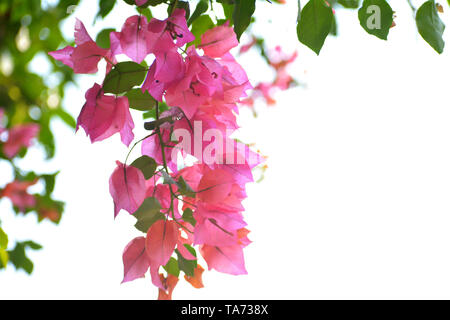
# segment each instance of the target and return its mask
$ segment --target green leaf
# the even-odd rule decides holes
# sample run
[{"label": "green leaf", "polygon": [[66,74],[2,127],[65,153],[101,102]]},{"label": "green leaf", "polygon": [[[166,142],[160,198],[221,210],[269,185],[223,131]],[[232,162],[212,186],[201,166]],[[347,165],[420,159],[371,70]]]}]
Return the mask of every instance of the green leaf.
[{"label": "green leaf", "polygon": [[191,198],[195,198],[196,194],[193,190],[187,183],[184,179],[183,177],[180,177],[177,184],[179,189],[180,190],[178,190],[180,194]]},{"label": "green leaf", "polygon": [[393,11],[389,4],[388,4],[386,0],[364,0],[362,7],[358,10],[358,15],[361,26],[366,30],[366,32],[377,37],[381,39],[386,40],[393,22]]},{"label": "green leaf", "polygon": [[43,178],[45,182],[45,185],[46,195],[50,195],[53,191],[54,190],[56,177],[59,173],[60,172],[57,172],[53,174],[42,175],[41,178]]},{"label": "green leaf", "polygon": [[196,225],[196,221],[194,217],[193,216],[193,211],[189,208],[187,208],[184,212],[182,218],[184,221],[189,223],[193,226],[195,227]]},{"label": "green leaf", "polygon": [[319,55],[325,41],[333,26],[333,15],[332,8],[326,4],[324,0],[310,0],[299,14],[299,19],[297,27],[297,33],[299,41],[310,48],[318,55]]},{"label": "green leaf", "polygon": [[9,256],[7,251],[5,249],[1,249],[0,247],[0,269],[5,268],[6,268],[7,264],[9,260]]},{"label": "green leaf", "polygon": [[177,277],[179,277],[180,271],[179,267],[178,262],[175,258],[171,257],[169,261],[166,266],[163,267],[165,271],[169,274],[171,274]]},{"label": "green leaf", "polygon": [[39,244],[36,243],[32,241],[26,241],[22,243],[25,247],[28,247],[34,250],[41,250],[43,247]]},{"label": "green leaf", "polygon": [[0,249],[5,249],[6,251],[8,244],[8,237],[6,233],[4,232],[2,228],[0,228]]},{"label": "green leaf", "polygon": [[445,29],[445,25],[440,18],[437,10],[436,5],[434,0],[431,0],[424,3],[417,11],[416,18],[416,22],[418,30],[423,39],[436,51],[440,54],[442,53],[444,49],[445,43],[442,37],[443,33]]},{"label": "green leaf", "polygon": [[[149,111],[144,113],[143,115],[143,119],[146,120],[152,118],[152,119],[156,119],[156,108],[153,109]],[[162,113],[169,110],[170,109],[168,105],[164,102],[160,102],[159,105],[159,112]]]},{"label": "green leaf", "polygon": [[[178,257],[178,263],[179,269],[185,273],[187,275],[193,277],[194,275],[195,270],[197,267],[197,260],[188,260],[184,258],[178,250],[175,250],[176,253]],[[194,256],[197,257],[196,250],[190,246],[189,245],[185,245],[186,249]]]},{"label": "green leaf", "polygon": [[144,80],[147,72],[147,68],[137,63],[128,61],[119,63],[111,70],[105,78],[103,86],[103,89],[105,93],[121,94],[128,91],[141,84]]},{"label": "green leaf", "polygon": [[97,17],[102,16],[100,17],[104,18],[111,12],[114,7],[116,3],[116,0],[100,0],[99,5],[99,13],[98,11]]},{"label": "green leaf", "polygon": [[130,108],[141,111],[148,111],[156,107],[157,102],[148,92],[148,91],[143,92],[140,88],[130,90],[125,96],[128,98]]},{"label": "green leaf", "polygon": [[13,250],[8,252],[9,256],[9,261],[14,265],[17,270],[22,269],[27,273],[31,274],[33,270],[33,264],[31,260],[27,257],[25,251],[27,247],[32,248],[30,249],[38,250],[42,248],[41,246],[31,241],[27,241],[22,243],[18,242]]},{"label": "green leaf", "polygon": [[159,202],[156,198],[147,198],[138,210],[134,213],[134,217],[138,220],[134,227],[140,231],[146,233],[149,229],[156,221],[164,219],[164,215],[160,211],[162,208]]},{"label": "green leaf", "polygon": [[110,33],[115,31],[115,29],[111,28],[110,28],[100,31],[96,38],[96,43],[101,47],[105,49],[106,49],[110,48]]},{"label": "green leaf", "polygon": [[227,3],[223,2],[222,5],[224,13],[225,19],[228,21],[230,21],[230,26],[232,26],[234,25],[233,16],[234,8],[234,4]]},{"label": "green leaf", "polygon": [[196,8],[192,15],[189,19],[188,22],[188,26],[190,26],[193,22],[195,20],[204,13],[208,10],[209,6],[208,0],[200,0],[196,7]]},{"label": "green leaf", "polygon": [[65,123],[74,130],[76,127],[76,122],[74,118],[71,115],[61,108],[59,108],[55,110],[55,114]]},{"label": "green leaf", "polygon": [[351,9],[355,9],[359,8],[360,0],[338,0],[337,2],[344,7],[347,8]]},{"label": "green leaf", "polygon": [[154,176],[157,166],[156,162],[154,159],[144,155],[136,160],[130,165],[137,168],[141,170],[144,175],[145,179],[147,180]]},{"label": "green leaf", "polygon": [[207,15],[202,15],[199,17],[193,22],[191,30],[192,34],[195,36],[195,40],[188,45],[199,45],[201,42],[201,36],[208,30],[214,27],[215,25],[211,18]]},{"label": "green leaf", "polygon": [[255,4],[256,0],[236,0],[235,2],[233,14],[234,28],[236,34],[239,41],[241,36],[249,26],[256,7]]}]

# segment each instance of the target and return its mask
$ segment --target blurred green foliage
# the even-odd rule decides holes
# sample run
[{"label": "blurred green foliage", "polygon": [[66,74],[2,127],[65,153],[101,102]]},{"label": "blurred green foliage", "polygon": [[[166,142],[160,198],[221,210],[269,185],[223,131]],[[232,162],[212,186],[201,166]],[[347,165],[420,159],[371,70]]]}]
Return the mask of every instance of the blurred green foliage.
[{"label": "blurred green foliage", "polygon": [[[4,110],[5,116],[1,125],[7,129],[20,125],[34,123],[40,124],[40,131],[37,139],[39,144],[45,151],[47,159],[51,159],[55,154],[55,144],[54,135],[50,127],[51,120],[55,117],[59,118],[69,126],[75,128],[76,122],[63,108],[61,104],[64,96],[65,85],[73,80],[73,74],[69,68],[63,68],[52,59],[46,59],[52,67],[52,76],[44,77],[33,72],[30,66],[34,58],[42,59],[47,56],[47,52],[54,50],[67,43],[61,32],[59,27],[62,21],[69,16],[73,7],[78,4],[80,0],[62,0],[51,6],[46,1],[36,0],[1,0],[0,5],[0,107]],[[46,218],[55,223],[59,223],[64,207],[64,203],[53,199],[52,195],[55,184],[56,173],[52,174],[41,174],[34,172],[25,172],[16,163],[18,158],[23,158],[28,151],[24,148],[14,159],[9,159],[3,154],[0,141],[0,161],[8,162],[13,170],[14,174],[14,181],[41,181],[45,187],[43,192],[33,195],[36,200],[36,205],[32,208],[21,209],[13,207],[16,214],[36,213],[38,222]],[[26,255],[26,249],[37,250],[42,247],[32,241],[16,242],[13,247],[8,250],[8,244],[11,244],[11,234],[7,235],[8,230],[0,229],[0,269],[5,268],[8,262],[17,269],[21,269],[30,274],[33,269],[33,263]],[[10,183],[0,174],[0,186]]]}]

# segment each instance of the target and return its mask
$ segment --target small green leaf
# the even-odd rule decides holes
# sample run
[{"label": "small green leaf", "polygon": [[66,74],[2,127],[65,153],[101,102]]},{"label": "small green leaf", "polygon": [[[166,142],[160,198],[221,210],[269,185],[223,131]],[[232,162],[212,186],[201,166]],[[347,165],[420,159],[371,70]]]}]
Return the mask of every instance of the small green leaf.
[{"label": "small green leaf", "polygon": [[71,115],[61,108],[59,108],[55,110],[55,114],[65,123],[70,127],[74,129],[76,128],[76,122],[74,118]]},{"label": "small green leaf", "polygon": [[381,39],[386,40],[393,22],[393,11],[389,4],[388,4],[386,0],[364,0],[362,7],[358,10],[358,15],[361,26],[366,30],[366,32],[377,37]]},{"label": "small green leaf", "polygon": [[209,5],[208,0],[200,0],[196,7],[196,8],[192,15],[189,19],[187,23],[189,27],[193,22],[195,20],[201,15],[207,11],[209,7]]},{"label": "small green leaf", "polygon": [[6,251],[8,244],[8,237],[6,233],[4,232],[2,228],[0,228],[0,249],[5,249]]},{"label": "small green leaf", "polygon": [[143,92],[140,88],[130,90],[125,96],[128,98],[130,108],[141,111],[148,111],[156,107],[157,102],[148,92],[148,91]]},{"label": "small green leaf", "polygon": [[115,31],[115,29],[111,28],[110,28],[100,31],[96,38],[96,43],[101,47],[105,49],[106,49],[110,48],[110,33]]},{"label": "small green leaf", "polygon": [[147,180],[154,176],[157,166],[156,162],[154,159],[144,155],[136,160],[130,165],[137,168],[141,170],[144,175],[145,179]]},{"label": "small green leaf", "polygon": [[14,265],[17,270],[22,269],[27,273],[31,274],[33,270],[33,264],[31,260],[27,257],[25,251],[27,247],[32,248],[30,249],[38,250],[42,248],[41,246],[31,241],[27,241],[22,243],[18,242],[13,250],[8,252],[9,256],[9,261]]},{"label": "small green leaf", "polygon": [[[184,258],[178,250],[175,250],[176,253],[178,257],[178,263],[179,269],[185,273],[187,275],[193,277],[195,272],[195,270],[197,267],[197,260],[188,260]],[[186,249],[194,256],[197,257],[196,250],[190,246],[189,245],[185,245]]]},{"label": "small green leaf", "polygon": [[193,22],[191,30],[192,34],[195,36],[195,40],[191,43],[188,45],[199,45],[201,42],[201,37],[207,30],[212,29],[215,25],[211,18],[207,15],[202,15],[199,17]]},{"label": "small green leaf", "polygon": [[332,8],[326,4],[324,0],[310,0],[299,14],[299,19],[297,27],[297,33],[299,41],[314,51],[318,56],[324,43],[333,26],[333,15]]},{"label": "small green leaf", "polygon": [[43,247],[39,244],[36,243],[32,241],[27,241],[23,242],[23,244],[25,247],[28,247],[34,250],[41,250]]},{"label": "small green leaf", "polygon": [[180,194],[191,198],[195,198],[196,194],[193,190],[187,183],[184,179],[183,177],[180,177],[177,184],[179,188],[179,190],[178,190]]},{"label": "small green leaf", "polygon": [[169,274],[176,276],[174,277],[179,277],[180,271],[179,267],[178,262],[175,258],[171,257],[169,261],[166,266],[163,267],[165,271]]},{"label": "small green leaf", "polygon": [[434,0],[431,0],[424,3],[417,11],[416,18],[416,22],[418,30],[423,39],[436,51],[440,54],[442,53],[444,49],[445,43],[442,37],[443,33],[445,29],[445,25],[440,18],[437,10],[436,5]]},{"label": "small green leaf", "polygon": [[355,9],[359,8],[360,0],[338,0],[337,2],[344,7],[347,8],[351,9]]},{"label": "small green leaf", "polygon": [[142,232],[147,233],[148,230],[156,221],[164,219],[164,215],[160,211],[162,208],[159,202],[156,198],[147,198],[138,210],[134,213],[134,217],[138,220],[135,226],[138,230]]},{"label": "small green leaf", "polygon": [[59,173],[60,172],[55,172],[57,173],[44,175],[40,176],[44,179],[45,183],[45,185],[46,195],[50,195],[53,191],[54,190],[56,177]]},{"label": "small green leaf", "polygon": [[254,14],[256,6],[255,4],[256,0],[235,0],[234,10],[233,13],[234,29],[239,41],[241,36],[249,26],[251,22],[253,14]]},{"label": "small green leaf", "polygon": [[102,16],[100,17],[105,18],[113,9],[116,3],[116,0],[100,0],[99,3],[99,11],[97,15],[97,17]]},{"label": "small green leaf", "polygon": [[103,89],[105,93],[121,94],[128,91],[141,84],[144,80],[148,69],[141,65],[134,62],[129,61],[119,63],[108,73],[104,80]]},{"label": "small green leaf", "polygon": [[187,208],[184,212],[182,218],[184,221],[189,223],[193,226],[195,227],[196,225],[196,221],[194,217],[193,216],[193,211],[189,208]]}]

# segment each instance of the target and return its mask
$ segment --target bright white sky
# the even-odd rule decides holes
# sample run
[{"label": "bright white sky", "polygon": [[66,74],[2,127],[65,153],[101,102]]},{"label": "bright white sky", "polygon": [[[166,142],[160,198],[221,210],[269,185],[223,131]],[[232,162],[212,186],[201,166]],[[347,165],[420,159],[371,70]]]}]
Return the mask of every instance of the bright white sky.
[{"label": "bright white sky", "polygon": [[[204,278],[206,288],[197,291],[182,281],[173,295],[175,299],[283,299],[450,298],[450,106],[448,96],[449,48],[440,57],[417,35],[411,13],[406,1],[394,1],[397,26],[391,30],[388,43],[366,34],[359,24],[356,11],[338,10],[339,38],[329,38],[319,57],[298,43],[295,35],[296,1],[290,0],[287,6],[259,3],[257,17],[272,17],[273,25],[261,19],[254,28],[274,46],[280,44],[288,50],[299,50],[299,60],[291,69],[297,80],[307,83],[307,89],[298,88],[278,96],[278,105],[272,108],[258,107],[259,116],[256,120],[244,109],[240,120],[242,140],[255,143],[268,157],[269,170],[263,183],[250,186],[246,215],[254,243],[246,249],[248,276],[235,277],[207,271]],[[127,151],[118,138],[91,145],[82,131],[76,134],[56,120],[52,126],[57,136],[57,157],[50,163],[43,163],[41,150],[33,150],[20,165],[43,172],[61,169],[55,193],[56,197],[67,202],[67,209],[60,226],[56,227],[49,223],[35,224],[35,216],[17,219],[11,214],[9,201],[0,201],[3,228],[20,240],[32,239],[45,246],[43,251],[29,253],[36,265],[32,277],[12,269],[0,273],[0,298],[156,299],[157,292],[148,278],[120,286],[123,273],[121,257],[123,248],[138,232],[133,230],[134,219],[124,214],[113,221],[113,205],[108,190],[108,180],[117,158],[123,162]],[[103,22],[91,25],[97,9],[96,0],[83,2],[63,26],[64,32],[71,35],[75,17],[82,19],[93,36],[104,27],[119,27],[131,11],[124,4]],[[65,106],[75,117],[83,105],[85,89],[91,87],[96,77],[79,77],[79,86],[68,89]],[[241,60],[254,81],[267,77],[262,61],[250,56]],[[443,3],[446,12],[441,18],[448,22],[450,9]],[[143,125],[137,113],[134,121],[139,129]],[[140,129],[135,132],[137,137],[145,134]],[[445,33],[446,42],[450,43],[449,32]],[[3,176],[7,166],[0,164]],[[45,64],[36,63],[35,68],[42,68]]]}]

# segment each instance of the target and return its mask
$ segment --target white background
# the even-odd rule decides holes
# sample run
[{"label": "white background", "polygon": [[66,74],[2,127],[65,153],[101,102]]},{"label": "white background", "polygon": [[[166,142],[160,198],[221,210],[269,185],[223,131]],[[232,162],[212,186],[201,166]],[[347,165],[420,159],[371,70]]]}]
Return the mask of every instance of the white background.
[{"label": "white background", "polygon": [[[450,298],[450,157],[449,48],[440,57],[417,35],[411,12],[405,1],[392,1],[397,13],[396,25],[386,42],[369,35],[358,24],[357,11],[337,10],[340,37],[328,39],[319,57],[298,43],[295,32],[296,1],[289,0],[289,5],[281,6],[259,3],[255,30],[273,46],[280,44],[288,51],[298,50],[299,58],[291,70],[298,80],[307,84],[307,88],[297,88],[277,96],[279,104],[272,108],[258,106],[259,117],[255,119],[248,110],[243,110],[240,120],[242,140],[255,143],[268,157],[269,169],[263,182],[249,187],[246,216],[254,243],[246,249],[248,276],[235,277],[208,271],[204,277],[206,288],[197,291],[181,280],[174,294],[174,299],[339,299]],[[157,292],[148,278],[120,286],[123,273],[121,257],[123,248],[138,233],[133,230],[134,219],[124,213],[114,222],[112,201],[108,191],[108,180],[117,159],[124,161],[126,150],[117,137],[92,146],[82,131],[76,134],[56,120],[52,126],[57,136],[57,157],[50,163],[42,162],[42,150],[34,149],[20,165],[46,173],[60,169],[55,196],[67,202],[67,209],[60,226],[45,222],[37,227],[34,216],[17,219],[10,212],[10,203],[6,200],[0,201],[0,213],[4,228],[17,240],[33,239],[45,247],[42,251],[29,253],[36,265],[31,277],[10,267],[0,274],[0,298],[156,299]],[[93,1],[85,1],[62,26],[67,35],[72,33],[75,16],[83,20],[92,35],[108,25],[119,28],[130,11],[124,4],[103,22],[91,25],[98,7]],[[78,78],[79,87],[69,87],[64,105],[76,117],[81,109],[85,90],[101,78],[87,76]],[[270,77],[254,53],[241,59],[253,82]],[[143,135],[141,117],[136,113],[137,138]],[[7,165],[0,163],[1,176],[11,178]],[[443,2],[446,13],[441,17],[448,25],[450,8]],[[37,70],[46,64],[34,63]],[[447,31],[444,38],[450,43]]]}]

